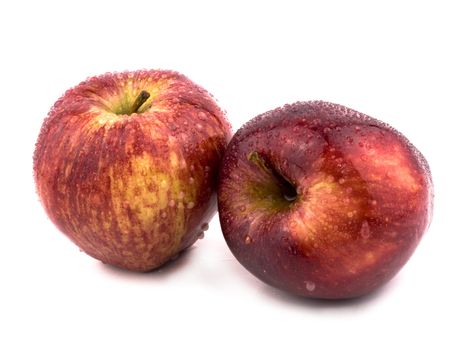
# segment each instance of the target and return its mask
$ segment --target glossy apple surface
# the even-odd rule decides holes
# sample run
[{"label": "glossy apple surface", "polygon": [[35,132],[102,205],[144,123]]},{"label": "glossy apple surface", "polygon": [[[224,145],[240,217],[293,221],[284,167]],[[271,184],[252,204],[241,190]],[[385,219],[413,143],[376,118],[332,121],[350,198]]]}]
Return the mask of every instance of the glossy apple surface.
[{"label": "glossy apple surface", "polygon": [[136,72],[110,73],[88,79],[65,93],[55,104],[43,124],[34,152],[34,174],[37,191],[42,204],[53,223],[86,253],[106,263],[131,270],[146,271],[156,268],[196,241],[216,210],[215,186],[219,164],[231,135],[230,127],[223,112],[207,92],[184,76],[172,71],[149,70]]},{"label": "glossy apple surface", "polygon": [[421,153],[401,134],[386,124],[358,112],[336,104],[317,101],[288,105],[263,114],[250,121],[237,132],[229,145],[221,168],[218,199],[220,220],[224,236],[233,254],[245,268],[261,280],[273,286],[298,295],[316,298],[338,299],[356,297],[366,294],[390,280],[409,259],[430,223],[432,210],[432,182],[428,165]]}]

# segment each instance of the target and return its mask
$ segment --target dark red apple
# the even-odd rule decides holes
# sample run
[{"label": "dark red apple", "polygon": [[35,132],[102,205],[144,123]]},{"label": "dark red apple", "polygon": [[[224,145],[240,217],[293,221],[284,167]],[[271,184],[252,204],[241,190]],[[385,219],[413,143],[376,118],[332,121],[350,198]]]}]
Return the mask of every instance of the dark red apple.
[{"label": "dark red apple", "polygon": [[230,127],[222,111],[207,92],[184,76],[172,71],[148,70],[143,71],[108,74],[88,79],[65,93],[55,104],[43,124],[34,153],[34,174],[38,195],[48,215],[58,228],[85,252],[106,263],[132,270],[146,271],[158,267],[195,242],[216,210],[215,187],[219,164],[231,135]]},{"label": "dark red apple", "polygon": [[319,101],[291,104],[263,114],[250,121],[235,134],[227,149],[220,173],[218,201],[222,231],[230,249],[244,267],[261,280],[273,286],[298,295],[316,298],[336,299],[356,297],[366,294],[390,280],[410,258],[431,221],[433,193],[432,181],[428,165],[421,153],[401,134],[382,122],[340,105]]}]

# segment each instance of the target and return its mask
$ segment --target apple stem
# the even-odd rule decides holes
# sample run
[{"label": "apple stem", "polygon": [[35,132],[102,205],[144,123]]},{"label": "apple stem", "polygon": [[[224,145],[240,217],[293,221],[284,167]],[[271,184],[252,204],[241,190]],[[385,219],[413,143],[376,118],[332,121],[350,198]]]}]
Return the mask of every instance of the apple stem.
[{"label": "apple stem", "polygon": [[295,200],[297,196],[297,193],[294,185],[289,181],[262,156],[258,152],[254,151],[248,155],[248,160],[252,162],[270,176],[279,188],[284,198],[289,202],[291,202]]},{"label": "apple stem", "polygon": [[137,97],[134,102],[131,108],[130,114],[133,113],[137,113],[140,107],[147,101],[150,96],[150,93],[145,90],[142,90]]}]

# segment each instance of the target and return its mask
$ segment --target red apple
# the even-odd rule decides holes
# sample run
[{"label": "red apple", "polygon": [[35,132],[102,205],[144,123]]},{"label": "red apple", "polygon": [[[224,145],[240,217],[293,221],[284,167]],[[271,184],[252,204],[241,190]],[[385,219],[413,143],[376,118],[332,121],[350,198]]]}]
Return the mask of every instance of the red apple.
[{"label": "red apple", "polygon": [[245,268],[261,280],[273,286],[298,295],[316,298],[337,299],[356,297],[370,292],[390,280],[409,259],[431,221],[433,193],[431,176],[427,162],[421,154],[403,135],[384,123],[343,106],[324,102],[306,102],[288,105],[263,114],[250,121],[236,133],[228,147],[221,167],[218,200],[219,213],[223,234],[233,254]]},{"label": "red apple", "polygon": [[231,135],[230,127],[222,111],[209,94],[184,76],[172,71],[149,70],[142,71],[107,74],[89,79],[69,90],[56,102],[43,124],[34,152],[34,174],[37,191],[42,204],[53,223],[86,253],[106,263],[131,270],[146,271],[156,268],[196,241],[216,210],[215,186],[219,164]]}]

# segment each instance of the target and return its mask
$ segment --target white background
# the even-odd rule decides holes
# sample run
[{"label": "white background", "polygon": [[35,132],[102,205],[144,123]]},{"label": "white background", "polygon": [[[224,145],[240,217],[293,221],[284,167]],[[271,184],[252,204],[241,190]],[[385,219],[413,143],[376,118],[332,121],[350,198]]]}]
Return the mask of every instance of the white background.
[{"label": "white background", "polygon": [[[0,3],[0,165],[0,349],[161,349],[184,348],[226,349],[267,348],[302,349],[325,348],[367,349],[424,348],[466,349],[466,266],[466,169],[467,13],[460,1],[403,1],[243,2],[113,1],[50,2],[44,1],[4,1]],[[436,196],[434,222],[411,260],[387,286],[365,298],[343,302],[308,301],[289,296],[260,283],[239,265],[228,250],[215,216],[205,237],[178,260],[157,272],[142,274],[126,272],[106,266],[80,252],[48,220],[37,199],[32,178],[32,153],[42,120],[55,100],[67,89],[90,76],[110,71],[132,70],[142,68],[165,68],[178,70],[214,94],[226,111],[235,130],[255,115],[291,101],[322,99],[345,105],[385,121],[402,131],[424,154],[432,167]]]}]

